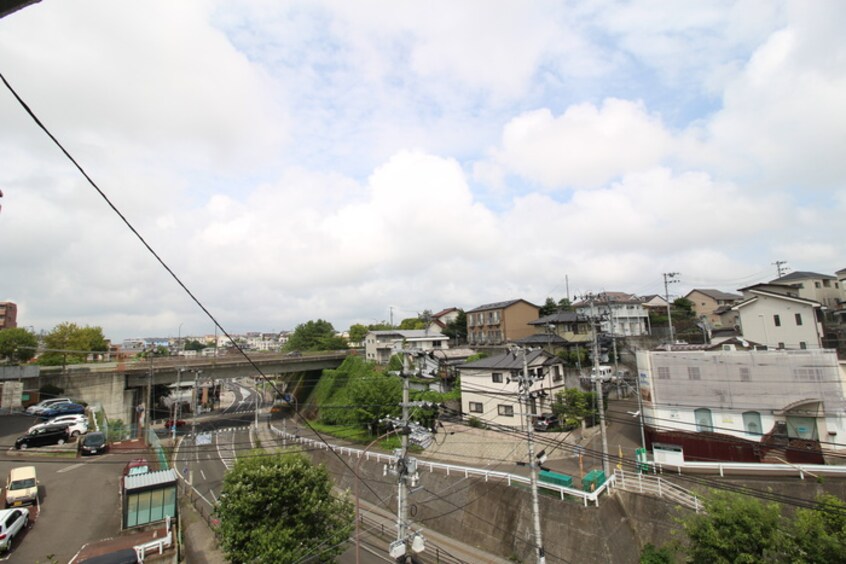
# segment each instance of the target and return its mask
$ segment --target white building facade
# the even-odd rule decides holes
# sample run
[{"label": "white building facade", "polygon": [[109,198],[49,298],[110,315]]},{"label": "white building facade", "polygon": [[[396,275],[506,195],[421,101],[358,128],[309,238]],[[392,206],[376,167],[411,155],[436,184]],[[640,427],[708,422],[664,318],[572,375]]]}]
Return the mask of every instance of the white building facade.
[{"label": "white building facade", "polygon": [[425,330],[380,330],[378,331],[370,331],[365,338],[365,358],[378,364],[387,364],[392,356],[401,349],[407,351],[428,351],[449,349],[449,338],[440,332]]}]

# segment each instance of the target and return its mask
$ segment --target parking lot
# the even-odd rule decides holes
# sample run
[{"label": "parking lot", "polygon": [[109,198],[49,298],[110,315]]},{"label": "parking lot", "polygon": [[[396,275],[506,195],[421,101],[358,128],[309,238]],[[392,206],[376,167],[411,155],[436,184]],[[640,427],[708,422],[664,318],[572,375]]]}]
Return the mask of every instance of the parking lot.
[{"label": "parking lot", "polygon": [[14,441],[35,422],[32,417],[21,415],[1,415],[0,420],[0,475],[5,497],[5,483],[10,469],[16,466],[35,466],[39,481],[40,511],[35,507],[31,507],[31,525],[24,533],[16,537],[10,552],[0,556],[0,561],[28,563],[68,563],[84,544],[119,535],[121,526],[120,495],[120,475],[125,462],[142,454],[135,452],[111,452],[105,455],[77,458],[74,451],[62,452],[56,447],[45,449],[54,451],[46,455],[31,450],[24,452],[14,450]]}]

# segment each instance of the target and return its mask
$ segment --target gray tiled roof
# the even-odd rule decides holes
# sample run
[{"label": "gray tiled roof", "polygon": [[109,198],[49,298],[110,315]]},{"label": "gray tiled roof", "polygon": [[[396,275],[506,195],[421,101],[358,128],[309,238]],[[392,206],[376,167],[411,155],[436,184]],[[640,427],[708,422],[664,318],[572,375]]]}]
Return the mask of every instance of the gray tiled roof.
[{"label": "gray tiled roof", "polygon": [[486,304],[477,307],[467,311],[466,313],[471,313],[475,312],[491,310],[496,309],[502,309],[510,306],[521,301],[533,306],[534,307],[538,307],[525,300],[521,299],[514,299],[505,301]]},{"label": "gray tiled roof", "polygon": [[131,476],[125,478],[125,490],[144,489],[157,486],[165,485],[177,482],[177,477],[174,469],[168,469]]}]

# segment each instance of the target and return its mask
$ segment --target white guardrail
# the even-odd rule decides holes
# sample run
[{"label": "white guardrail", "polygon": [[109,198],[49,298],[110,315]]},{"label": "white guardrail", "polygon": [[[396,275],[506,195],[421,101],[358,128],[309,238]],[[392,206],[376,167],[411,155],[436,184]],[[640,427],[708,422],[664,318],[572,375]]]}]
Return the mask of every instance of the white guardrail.
[{"label": "white guardrail", "polygon": [[697,514],[705,509],[699,497],[691,491],[676,485],[656,475],[628,472],[618,469],[614,469],[615,487],[625,491],[664,498],[694,510]]},{"label": "white guardrail", "polygon": [[729,475],[759,476],[766,475],[796,476],[804,480],[806,474],[814,478],[824,475],[846,477],[846,466],[840,465],[795,464],[786,462],[779,464],[763,463],[695,462],[685,461],[680,465],[664,463],[649,462],[658,473],[676,473],[680,475],[685,472],[693,474],[701,474],[705,473],[718,474],[722,477]]},{"label": "white guardrail", "polygon": [[[530,477],[503,472],[431,461],[418,458],[417,469],[426,468],[431,472],[437,470],[445,472],[448,476],[453,474],[465,477],[474,476],[484,478],[485,481],[494,480],[501,480],[510,486],[516,484],[530,486]],[[271,425],[271,430],[277,435],[291,441],[326,450],[331,450],[347,457],[360,459],[363,455],[364,460],[389,463],[395,461],[396,457],[392,455],[337,445],[329,445],[323,442],[287,433]],[[573,488],[538,481],[538,487],[542,489],[557,492],[563,501],[568,496],[581,499],[585,507],[590,502],[597,506],[600,495],[614,485],[615,476],[611,475],[607,477],[606,481],[594,491],[588,492]]]}]

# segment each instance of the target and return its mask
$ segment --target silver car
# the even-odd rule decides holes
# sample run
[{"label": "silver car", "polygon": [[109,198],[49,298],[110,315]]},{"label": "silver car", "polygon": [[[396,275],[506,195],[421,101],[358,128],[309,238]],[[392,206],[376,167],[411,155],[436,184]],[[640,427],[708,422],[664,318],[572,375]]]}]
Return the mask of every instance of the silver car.
[{"label": "silver car", "polygon": [[25,507],[19,507],[17,508],[0,510],[0,552],[7,552],[11,547],[13,538],[23,530],[28,525],[29,519],[29,509]]}]

